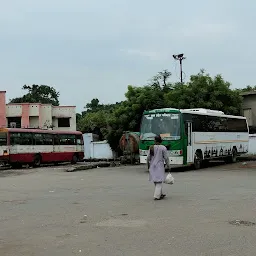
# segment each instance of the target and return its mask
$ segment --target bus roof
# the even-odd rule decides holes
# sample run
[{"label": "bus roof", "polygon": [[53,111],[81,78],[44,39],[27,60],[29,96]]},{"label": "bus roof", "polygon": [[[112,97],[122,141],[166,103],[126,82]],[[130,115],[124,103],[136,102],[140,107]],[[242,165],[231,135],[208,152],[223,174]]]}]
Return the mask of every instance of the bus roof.
[{"label": "bus roof", "polygon": [[17,128],[0,128],[0,132],[14,132],[27,133],[25,132],[32,133],[40,133],[57,134],[72,134],[81,135],[82,133],[78,131],[62,131],[52,130],[36,129]]},{"label": "bus roof", "polygon": [[165,113],[167,112],[172,113],[170,112],[175,113],[180,113],[180,110],[179,109],[171,108],[161,108],[163,109],[158,109],[148,110],[144,111],[144,114],[150,114],[161,113]]},{"label": "bus roof", "polygon": [[242,119],[246,119],[246,117],[242,116],[227,115],[223,113],[225,112],[214,110],[200,108],[196,108],[198,109],[181,109],[180,111],[181,113],[194,114],[204,115],[213,116],[224,117],[231,118]]},{"label": "bus roof", "polygon": [[246,119],[246,117],[240,116],[229,115],[225,115],[224,112],[215,110],[201,108],[189,109],[185,109],[167,108],[163,108],[161,109],[156,109],[145,111],[144,110],[144,114],[148,114],[165,113],[181,113],[194,114],[205,115],[214,116],[218,116],[230,118],[245,119]]}]

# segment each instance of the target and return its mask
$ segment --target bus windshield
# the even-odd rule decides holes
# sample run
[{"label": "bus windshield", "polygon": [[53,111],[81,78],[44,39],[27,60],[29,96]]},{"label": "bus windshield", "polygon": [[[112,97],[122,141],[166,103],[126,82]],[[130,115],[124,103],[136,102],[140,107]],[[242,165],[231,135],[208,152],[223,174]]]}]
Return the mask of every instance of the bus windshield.
[{"label": "bus windshield", "polygon": [[0,146],[6,146],[7,144],[7,133],[3,132],[0,132]]},{"label": "bus windshield", "polygon": [[174,113],[159,113],[155,114],[147,114],[143,116],[141,126],[141,139],[144,140],[152,140],[157,135],[161,135],[161,137],[165,140],[179,140],[181,132],[180,131],[180,114]]}]

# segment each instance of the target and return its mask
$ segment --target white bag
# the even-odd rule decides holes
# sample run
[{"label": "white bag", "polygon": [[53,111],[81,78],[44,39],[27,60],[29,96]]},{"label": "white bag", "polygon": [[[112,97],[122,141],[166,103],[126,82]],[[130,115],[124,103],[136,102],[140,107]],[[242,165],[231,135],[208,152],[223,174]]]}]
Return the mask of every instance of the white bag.
[{"label": "white bag", "polygon": [[165,182],[166,184],[170,184],[170,185],[174,184],[174,179],[171,173],[169,172],[167,176],[166,177]]}]

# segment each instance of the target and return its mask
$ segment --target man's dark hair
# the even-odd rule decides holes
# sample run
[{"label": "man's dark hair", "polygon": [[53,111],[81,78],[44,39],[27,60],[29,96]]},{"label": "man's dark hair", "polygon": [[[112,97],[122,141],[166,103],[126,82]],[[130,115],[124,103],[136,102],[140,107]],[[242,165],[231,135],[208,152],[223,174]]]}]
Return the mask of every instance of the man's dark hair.
[{"label": "man's dark hair", "polygon": [[162,139],[160,135],[156,135],[158,136],[155,136],[155,142],[160,143],[162,143]]}]

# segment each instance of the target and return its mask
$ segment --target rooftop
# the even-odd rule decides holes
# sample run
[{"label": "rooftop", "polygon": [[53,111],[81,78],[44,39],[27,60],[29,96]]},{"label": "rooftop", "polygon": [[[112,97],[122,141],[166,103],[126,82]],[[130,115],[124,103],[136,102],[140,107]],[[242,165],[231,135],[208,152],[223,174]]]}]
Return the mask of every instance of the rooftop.
[{"label": "rooftop", "polygon": [[256,93],[256,91],[250,91],[241,93],[239,94],[242,96],[255,95]]}]

